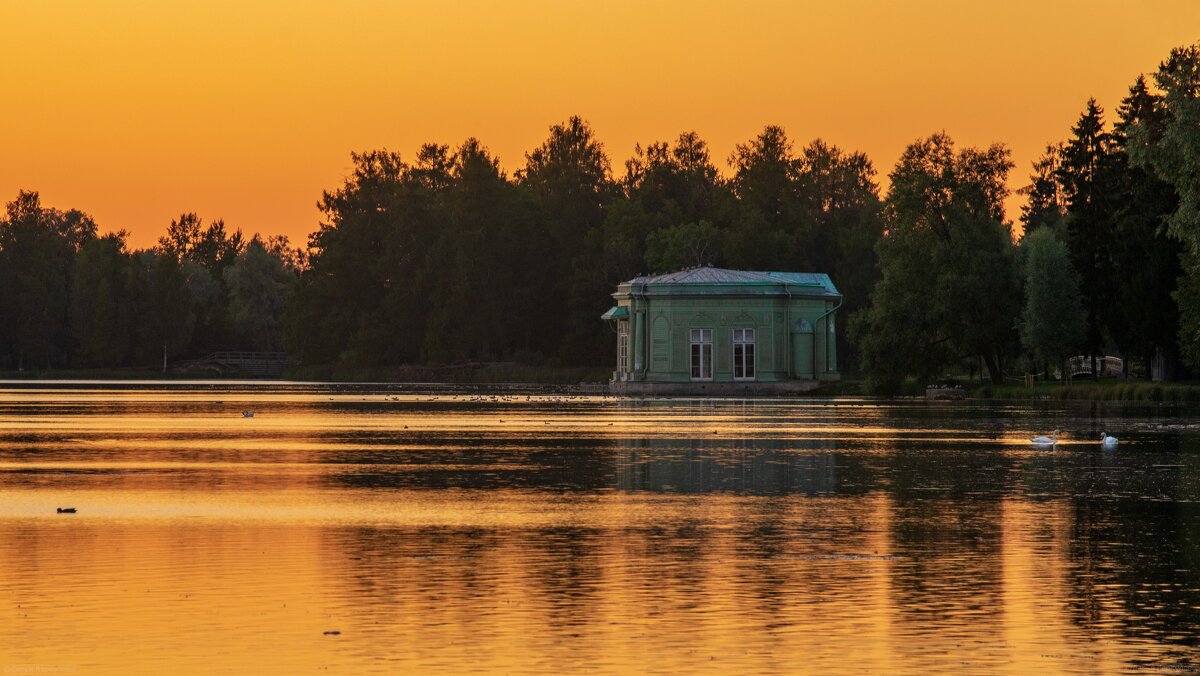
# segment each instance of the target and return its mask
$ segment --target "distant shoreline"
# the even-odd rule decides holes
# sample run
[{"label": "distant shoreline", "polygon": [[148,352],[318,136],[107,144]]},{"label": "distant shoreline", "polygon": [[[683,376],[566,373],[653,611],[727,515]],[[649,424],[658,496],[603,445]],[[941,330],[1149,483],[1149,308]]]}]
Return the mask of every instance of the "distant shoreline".
[{"label": "distant shoreline", "polygon": [[[222,377],[195,378],[179,374],[108,372],[62,370],[51,373],[29,372],[0,372],[0,389],[76,388],[81,389],[137,389],[160,390],[185,389],[212,390],[262,390],[383,391],[408,394],[539,394],[609,396],[608,382],[542,382],[527,380],[457,382],[432,380],[338,379],[330,380],[287,377],[278,379]],[[852,381],[830,383],[810,392],[787,396],[804,398],[859,397],[862,383]],[[719,395],[694,397],[649,395],[621,397],[630,399],[747,398],[755,399],[778,398],[777,394],[752,392],[730,397]]]},{"label": "distant shoreline", "polygon": [[[413,375],[409,369],[369,370],[327,378],[313,372],[293,373],[278,379],[226,377],[197,378],[193,375],[146,370],[106,370],[0,371],[0,388],[21,388],[74,386],[87,389],[126,388],[167,389],[181,387],[219,389],[235,387],[241,389],[313,388],[355,390],[384,390],[414,393],[449,392],[493,392],[607,394],[607,380],[569,379],[580,374],[596,373],[598,369],[529,367],[503,371],[506,375],[528,376],[486,380],[441,380],[426,378],[386,378],[385,375]],[[995,385],[985,384],[966,388],[968,400],[1057,401],[1078,401],[1144,403],[1169,402],[1200,402],[1200,381],[1171,383],[1109,379],[1098,381],[1079,381],[1069,384],[1040,382],[1031,387],[1018,384]],[[801,398],[868,397],[866,383],[857,379],[825,384]],[[914,385],[899,394],[898,399],[924,399],[924,389]]]},{"label": "distant shoreline", "polygon": [[40,381],[97,381],[163,383],[181,382],[306,383],[438,384],[455,385],[516,384],[555,386],[559,385],[606,384],[611,374],[609,367],[559,367],[526,365],[513,362],[361,368],[351,369],[322,366],[302,366],[289,369],[280,377],[248,377],[234,373],[226,375],[205,371],[146,369],[125,368],[111,369],[69,369],[0,371],[0,381],[11,382]]}]

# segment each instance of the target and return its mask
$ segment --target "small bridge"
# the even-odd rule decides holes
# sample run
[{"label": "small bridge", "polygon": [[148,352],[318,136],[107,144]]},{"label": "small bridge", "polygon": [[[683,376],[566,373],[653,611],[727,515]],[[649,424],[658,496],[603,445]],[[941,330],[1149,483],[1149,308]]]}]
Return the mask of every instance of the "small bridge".
[{"label": "small bridge", "polygon": [[253,378],[269,378],[282,376],[286,369],[299,363],[298,359],[282,352],[215,352],[203,358],[178,362],[172,368],[174,372],[201,374],[216,376],[237,376]]},{"label": "small bridge", "polygon": [[[1106,356],[1095,359],[1099,377],[1110,376],[1119,376],[1123,374],[1124,362],[1122,358],[1114,356]],[[1072,379],[1080,376],[1089,377],[1093,375],[1092,357],[1081,355],[1070,358],[1068,362],[1069,375]]]}]

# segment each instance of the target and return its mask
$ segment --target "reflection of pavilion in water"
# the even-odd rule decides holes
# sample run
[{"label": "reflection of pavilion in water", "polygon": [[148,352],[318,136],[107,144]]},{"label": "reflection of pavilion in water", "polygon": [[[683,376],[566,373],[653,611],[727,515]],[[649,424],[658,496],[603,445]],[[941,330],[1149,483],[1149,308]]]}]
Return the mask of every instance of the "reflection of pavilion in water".
[{"label": "reflection of pavilion in water", "polygon": [[837,491],[838,459],[833,440],[807,440],[803,452],[796,452],[794,441],[764,438],[714,439],[676,439],[643,438],[623,440],[618,452],[615,471],[616,487],[622,490],[691,493],[728,492],[759,494],[828,494]]}]

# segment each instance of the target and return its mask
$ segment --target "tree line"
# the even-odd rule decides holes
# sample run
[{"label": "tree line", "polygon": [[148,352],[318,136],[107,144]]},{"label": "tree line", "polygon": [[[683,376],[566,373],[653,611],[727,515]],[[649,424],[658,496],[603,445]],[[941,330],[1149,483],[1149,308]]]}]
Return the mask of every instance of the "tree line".
[{"label": "tree line", "polygon": [[469,139],[457,147],[428,143],[410,163],[385,150],[353,155],[354,171],[340,188],[324,195],[320,205],[325,220],[309,242],[309,262],[285,319],[290,344],[305,362],[352,368],[465,360],[513,360],[552,365],[608,365],[614,357],[613,336],[599,321],[618,282],[643,274],[703,265],[786,270],[822,270],[834,275],[852,307],[865,300],[876,276],[874,246],[883,229],[872,163],[861,153],[847,152],[816,139],[798,151],[781,128],[770,126],[732,152],[732,176],[722,178],[705,143],[695,132],[637,147],[621,178],[614,178],[609,158],[588,123],[577,117],[551,128],[547,140],[526,154],[526,165],[511,178],[479,140]]},{"label": "tree line", "polygon": [[290,350],[305,364],[328,367],[335,374],[405,365],[507,360],[544,365],[606,365],[613,359],[612,337],[599,320],[617,283],[635,276],[701,265],[830,272],[847,296],[846,308],[861,307],[876,277],[874,246],[883,229],[875,170],[866,156],[815,140],[798,150],[780,127],[770,126],[731,153],[732,175],[723,177],[703,140],[695,132],[637,147],[618,179],[601,142],[586,121],[575,117],[551,128],[547,140],[527,153],[525,166],[512,177],[476,138],[456,146],[425,144],[409,162],[387,149],[353,154],[353,172],[318,202],[323,221],[300,252],[280,238],[245,237],[219,220],[206,225],[190,212],[171,222],[156,246],[131,252],[124,232],[101,235],[88,214],[43,207],[36,193],[21,192],[0,221],[0,280],[8,290],[0,309],[0,369],[149,366],[219,350]]},{"label": "tree line", "polygon": [[240,230],[228,231],[220,219],[206,225],[192,212],[172,222],[156,247],[131,251],[124,230],[101,235],[93,218],[78,210],[62,211],[42,205],[38,193],[22,191],[7,206],[0,225],[0,370],[149,367],[180,357],[220,350],[280,350],[282,341],[279,319],[302,262],[301,253],[289,246],[286,238],[244,237]]},{"label": "tree line", "polygon": [[405,365],[507,360],[546,365],[607,365],[613,357],[612,335],[598,322],[617,283],[635,276],[709,264],[731,268],[827,272],[845,296],[850,330],[838,336],[843,371],[865,375],[877,391],[895,391],[906,378],[930,379],[977,366],[998,383],[1008,374],[1053,371],[1066,356],[1120,353],[1132,369],[1147,375],[1153,361],[1172,373],[1177,363],[1200,370],[1200,147],[1200,46],[1176,48],[1151,79],[1137,77],[1109,125],[1096,101],[1088,101],[1077,123],[1034,164],[1018,238],[1003,209],[1012,157],[1004,145],[961,149],[944,132],[916,140],[904,150],[882,195],[869,157],[816,139],[800,147],[777,125],[734,147],[723,173],[696,132],[637,146],[619,176],[589,123],[576,116],[551,128],[545,141],[525,154],[524,166],[510,176],[480,140],[422,145],[410,160],[385,149],[353,154],[352,172],[318,202],[322,220],[301,252],[280,238],[250,237],[187,213],[171,223],[156,247],[130,252],[123,233],[101,235],[86,213],[43,208],[35,193],[20,192],[0,224],[0,368],[146,365],[221,349],[289,350],[306,364],[343,372]]}]

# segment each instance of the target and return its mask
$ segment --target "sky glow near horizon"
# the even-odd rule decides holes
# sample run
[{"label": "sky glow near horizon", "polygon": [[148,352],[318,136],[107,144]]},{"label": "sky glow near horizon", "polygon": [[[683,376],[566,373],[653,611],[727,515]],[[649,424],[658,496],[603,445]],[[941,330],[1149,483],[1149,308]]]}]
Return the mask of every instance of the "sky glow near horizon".
[{"label": "sky glow near horizon", "polygon": [[[46,206],[82,209],[95,217],[103,231],[127,229],[132,246],[149,246],[181,212],[191,211],[248,232],[283,233],[299,244],[321,222],[316,202],[349,174],[352,152],[386,147],[411,160],[422,142],[457,144],[474,135],[492,151],[509,174],[523,166],[525,153],[546,139],[549,127],[576,113],[590,122],[619,176],[634,147],[694,129],[708,143],[713,161],[725,173],[730,152],[769,124],[783,125],[798,150],[814,138],[869,154],[882,184],[905,145],[943,129],[961,146],[1004,142],[1013,152],[1012,189],[1026,184],[1030,165],[1048,143],[1065,138],[1089,97],[1096,97],[1109,118],[1137,75],[1154,70],[1171,48],[1200,40],[1200,2],[1185,0],[1062,2],[752,2],[508,2],[268,2],[34,1],[0,0],[0,92],[0,200],[7,202],[21,189],[39,191]],[[1015,220],[1022,198],[1012,197],[1008,217]]]}]

